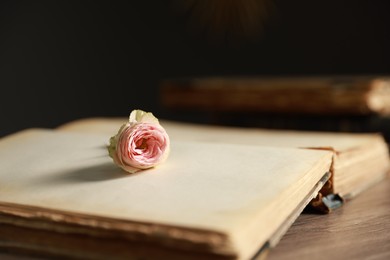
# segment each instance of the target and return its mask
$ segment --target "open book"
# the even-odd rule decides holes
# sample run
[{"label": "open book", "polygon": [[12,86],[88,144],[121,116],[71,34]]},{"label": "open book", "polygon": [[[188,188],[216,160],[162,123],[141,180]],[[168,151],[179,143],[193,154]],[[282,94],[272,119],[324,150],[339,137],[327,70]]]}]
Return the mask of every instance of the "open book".
[{"label": "open book", "polygon": [[132,174],[126,173],[116,166],[108,155],[105,147],[111,134],[101,133],[94,126],[89,133],[77,132],[69,126],[58,130],[30,129],[0,139],[0,248],[54,257],[72,257],[88,259],[138,258],[145,259],[247,259],[264,252],[264,248],[274,245],[303,209],[317,194],[329,177],[329,171],[332,166],[333,151],[260,146],[251,144],[234,144],[185,140],[171,131],[171,153],[168,160],[155,168]]},{"label": "open book", "polygon": [[90,258],[116,257],[121,258],[212,258],[245,259],[264,252],[266,248],[274,246],[303,209],[318,193],[328,179],[327,189],[346,198],[351,197],[385,177],[389,168],[389,161],[387,147],[380,135],[371,134],[353,134],[311,133],[203,126],[165,121],[161,122],[172,139],[172,154],[166,163],[155,168],[129,176],[113,164],[105,149],[109,137],[116,132],[125,119],[87,119],[70,123],[55,130],[38,129],[21,132],[0,140],[0,221],[2,228],[0,235],[0,247],[55,256]]}]

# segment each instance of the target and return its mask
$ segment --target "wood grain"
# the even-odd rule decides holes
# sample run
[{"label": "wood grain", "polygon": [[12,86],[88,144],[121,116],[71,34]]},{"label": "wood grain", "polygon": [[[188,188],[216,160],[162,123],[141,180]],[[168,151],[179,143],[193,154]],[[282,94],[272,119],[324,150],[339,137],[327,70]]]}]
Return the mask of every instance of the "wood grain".
[{"label": "wood grain", "polygon": [[278,245],[268,255],[268,260],[285,259],[314,259],[318,260],[325,259],[390,259],[390,179],[388,178],[377,185],[365,191],[353,200],[347,202],[343,207],[328,215],[302,214],[285,235]]}]

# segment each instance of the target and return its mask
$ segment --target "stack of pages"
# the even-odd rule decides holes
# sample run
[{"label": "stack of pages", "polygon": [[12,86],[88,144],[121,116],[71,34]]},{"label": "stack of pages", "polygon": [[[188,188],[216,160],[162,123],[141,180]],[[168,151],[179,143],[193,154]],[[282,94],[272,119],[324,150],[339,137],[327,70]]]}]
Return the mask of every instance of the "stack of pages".
[{"label": "stack of pages", "polygon": [[160,122],[171,138],[171,154],[166,162],[154,168],[134,174],[127,174],[113,163],[106,150],[109,137],[115,134],[125,119],[88,119],[65,125],[56,130],[40,129],[30,129],[0,139],[0,248],[12,251],[54,257],[69,257],[99,259],[113,258],[226,259],[247,259],[265,252],[268,247],[273,247],[307,204],[315,198],[327,180],[331,185],[330,189],[344,198],[351,198],[369,186],[385,178],[389,168],[388,149],[381,136],[373,134],[358,135],[348,134],[282,132],[193,125],[169,122]]}]

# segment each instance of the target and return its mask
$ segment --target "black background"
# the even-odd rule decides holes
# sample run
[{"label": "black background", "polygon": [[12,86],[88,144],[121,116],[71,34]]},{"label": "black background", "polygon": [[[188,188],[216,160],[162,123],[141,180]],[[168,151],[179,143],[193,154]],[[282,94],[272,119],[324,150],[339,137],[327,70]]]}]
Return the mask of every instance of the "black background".
[{"label": "black background", "polygon": [[95,116],[127,116],[131,109],[138,108],[154,112],[158,117],[165,116],[158,99],[158,84],[163,79],[170,78],[218,75],[294,75],[343,74],[390,74],[390,1],[367,0],[345,1],[315,1],[309,0],[281,1],[273,0],[273,11],[257,41],[251,43],[243,41],[234,45],[224,42],[214,42],[191,33],[186,22],[185,14],[178,15],[172,11],[171,1],[0,1],[0,85],[1,89],[0,136],[29,127],[52,127],[79,118]]}]

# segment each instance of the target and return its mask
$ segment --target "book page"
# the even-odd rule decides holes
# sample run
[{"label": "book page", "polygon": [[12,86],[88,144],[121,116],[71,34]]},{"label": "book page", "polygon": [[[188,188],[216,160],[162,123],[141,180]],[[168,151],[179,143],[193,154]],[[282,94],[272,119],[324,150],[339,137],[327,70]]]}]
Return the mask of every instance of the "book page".
[{"label": "book page", "polygon": [[[108,135],[78,134],[36,129],[24,131],[2,139],[0,143],[0,204],[23,205],[83,214],[93,217],[100,216],[121,220],[139,221],[143,223],[154,223],[189,228],[208,230],[224,234],[227,238],[230,249],[244,257],[254,253],[269,237],[329,169],[331,161],[332,153],[327,151],[318,151],[288,148],[275,148],[255,146],[185,142],[172,140],[171,154],[167,161],[158,167],[135,174],[128,174],[113,164],[106,151]],[[161,236],[173,234],[156,234]]]},{"label": "book page", "polygon": [[[270,130],[251,128],[228,127],[183,123],[161,120],[161,124],[172,138],[177,140],[198,141],[239,144],[284,147],[315,148],[333,150],[337,152],[344,152],[368,146],[374,142],[384,142],[382,137],[378,134],[366,134],[315,132],[276,130]],[[128,119],[124,118],[115,118],[111,119],[105,118],[91,118],[68,123],[59,128],[60,131],[67,131],[93,133],[101,133],[114,135],[122,124]]]}]

